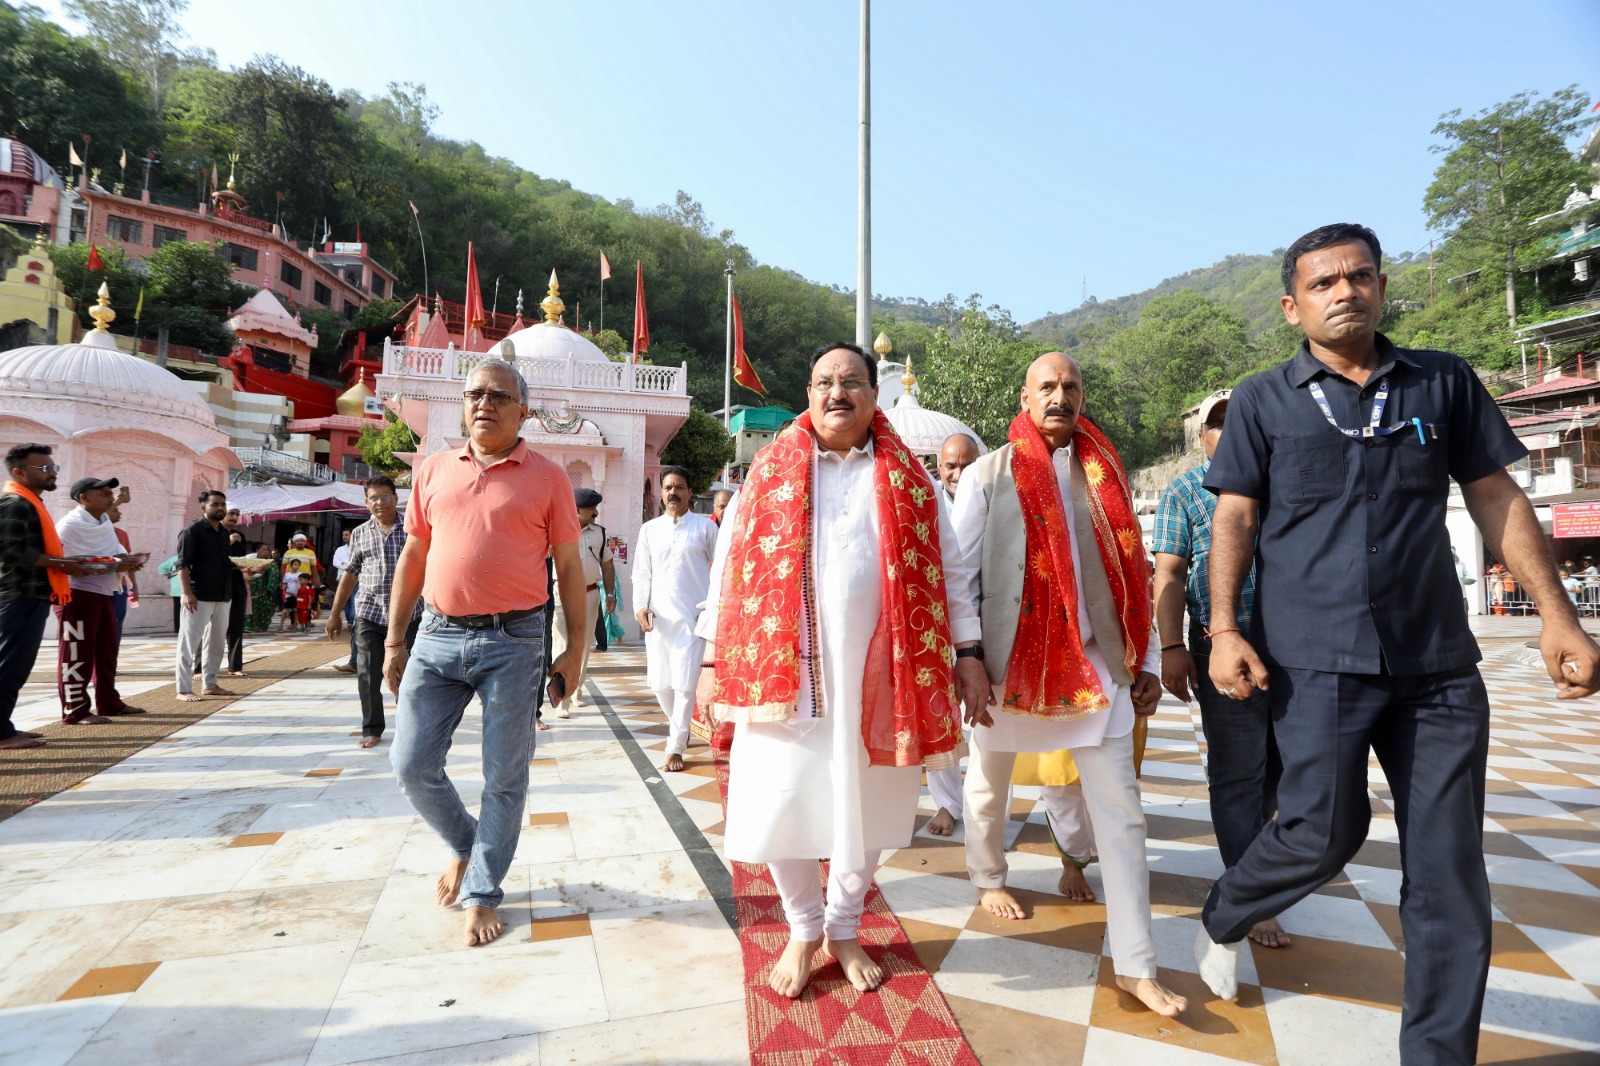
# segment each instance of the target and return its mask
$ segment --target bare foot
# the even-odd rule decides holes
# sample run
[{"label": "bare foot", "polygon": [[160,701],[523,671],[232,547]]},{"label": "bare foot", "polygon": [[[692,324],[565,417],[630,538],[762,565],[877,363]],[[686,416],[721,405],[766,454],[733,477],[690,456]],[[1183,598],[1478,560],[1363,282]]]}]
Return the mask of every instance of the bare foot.
[{"label": "bare foot", "polygon": [[230,670],[228,672],[228,676],[241,678],[248,677],[248,674],[242,670],[236,671]]},{"label": "bare foot", "polygon": [[952,835],[955,825],[955,817],[946,809],[941,807],[927,825],[927,831],[933,836],[948,837]]},{"label": "bare foot", "polygon": [[790,940],[780,957],[774,965],[769,978],[769,987],[774,991],[789,998],[798,998],[806,987],[812,972],[812,956],[823,941],[806,941]]},{"label": "bare foot", "polygon": [[551,727],[541,718],[536,718],[536,727],[538,731],[549,731]]},{"label": "bare foot", "polygon": [[360,748],[371,748],[376,746],[379,742],[380,738],[375,736],[363,736],[358,741],[357,746]]},{"label": "bare foot", "polygon": [[490,943],[502,934],[504,927],[495,909],[484,907],[470,907],[467,911],[465,930],[465,941],[468,946],[481,946]]},{"label": "bare foot", "polygon": [[1118,988],[1136,997],[1155,1013],[1168,1017],[1175,1017],[1187,1007],[1187,999],[1168,990],[1153,978],[1131,978],[1118,975],[1114,978]]},{"label": "bare foot", "polygon": [[1082,869],[1069,859],[1062,857],[1063,871],[1058,884],[1058,891],[1069,900],[1076,902],[1093,903],[1098,899],[1086,879]]},{"label": "bare foot", "polygon": [[1259,945],[1268,948],[1287,948],[1291,942],[1291,938],[1282,928],[1276,919],[1268,919],[1255,925],[1248,935],[1249,939]]},{"label": "bare foot", "polygon": [[207,696],[231,696],[236,694],[217,685],[202,691],[202,695]]},{"label": "bare foot", "polygon": [[138,715],[146,713],[145,709],[131,705],[125,705],[118,709],[114,710],[101,711],[101,715],[109,717]]},{"label": "bare foot", "polygon": [[0,741],[0,750],[9,750],[35,748],[45,746],[46,741],[33,734],[27,734],[20,731],[13,736]]},{"label": "bare foot", "polygon": [[1002,888],[980,889],[979,902],[981,907],[997,917],[1009,920],[1020,920],[1026,917],[1023,907],[1010,892]]},{"label": "bare foot", "polygon": [[679,772],[685,770],[685,763],[682,754],[670,754],[662,767],[665,772]]},{"label": "bare foot", "polygon": [[82,717],[67,721],[64,720],[64,724],[73,725],[92,725],[111,724],[112,718],[96,714],[87,714]]},{"label": "bare foot", "polygon": [[436,884],[438,905],[446,907],[453,905],[458,899],[460,889],[468,864],[468,860],[451,860],[447,865],[446,871],[440,876]]},{"label": "bare foot", "polygon": [[846,977],[859,992],[875,991],[882,983],[884,974],[881,968],[871,960],[857,939],[843,940],[825,940],[826,949],[840,965]]},{"label": "bare foot", "polygon": [[191,692],[189,693],[179,693],[175,696],[178,702],[201,702],[202,696]]},{"label": "bare foot", "polygon": [[570,706],[564,703],[556,705],[554,709],[554,717],[561,719],[569,719],[571,716]]}]

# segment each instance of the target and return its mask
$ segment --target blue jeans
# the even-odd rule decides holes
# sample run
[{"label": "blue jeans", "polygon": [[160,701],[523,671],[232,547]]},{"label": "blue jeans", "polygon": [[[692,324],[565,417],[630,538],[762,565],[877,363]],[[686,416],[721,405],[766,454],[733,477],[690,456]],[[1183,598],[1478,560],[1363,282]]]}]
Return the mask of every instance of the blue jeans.
[{"label": "blue jeans", "polygon": [[[399,691],[396,735],[390,758],[400,785],[418,813],[448,845],[456,859],[469,862],[459,898],[463,906],[498,907],[504,896],[501,885],[513,858],[521,830],[534,743],[534,711],[543,682],[545,631],[543,611],[497,628],[469,629],[450,623],[430,610],[424,615]],[[482,762],[484,781],[479,820],[472,819],[445,770],[446,758],[466,707],[476,693],[483,703]]]},{"label": "blue jeans", "polygon": [[0,604],[0,741],[16,736],[17,731],[11,720],[21,688],[26,682],[37,657],[51,606],[47,600],[29,596],[19,596]]},{"label": "blue jeans", "polygon": [[1194,694],[1199,705],[1207,747],[1206,769],[1212,821],[1221,857],[1227,869],[1233,867],[1277,810],[1277,790],[1283,767],[1274,738],[1268,694],[1257,691],[1245,700],[1235,700],[1218,693],[1209,676],[1210,642],[1201,627],[1190,626],[1189,647],[1198,678]]}]

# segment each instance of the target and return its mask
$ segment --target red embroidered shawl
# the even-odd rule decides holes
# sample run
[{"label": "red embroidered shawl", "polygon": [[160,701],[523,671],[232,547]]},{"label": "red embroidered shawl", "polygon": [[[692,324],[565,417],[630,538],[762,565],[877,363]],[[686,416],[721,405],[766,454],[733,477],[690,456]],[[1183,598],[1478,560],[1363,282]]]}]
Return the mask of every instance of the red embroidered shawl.
[{"label": "red embroidered shawl", "polygon": [[[1005,681],[1003,706],[1009,711],[1056,719],[1072,719],[1109,707],[1110,702],[1084,653],[1078,622],[1078,591],[1063,503],[1049,447],[1026,411],[1015,418],[1007,435],[1014,446],[1012,472],[1026,524],[1026,571],[1015,641]],[[1128,481],[1112,444],[1094,424],[1080,417],[1071,443],[1084,471],[1090,512],[1121,627],[1127,670],[1137,676],[1148,645],[1152,615],[1149,562],[1145,554]]]},{"label": "red embroidered shawl", "polygon": [[[947,615],[936,497],[929,480],[880,410],[873,417],[874,486],[880,535],[882,613],[869,647],[862,685],[862,734],[871,765],[943,767],[956,764],[965,753],[952,674],[954,655]],[[795,718],[802,669],[815,671],[815,660],[800,660],[802,619],[811,626],[810,648],[818,648],[813,561],[812,450],[816,446],[809,413],[805,413],[756,456],[742,493],[724,567],[716,643],[716,716],[719,721],[768,722]],[[811,677],[817,716],[824,715],[822,678]]]}]

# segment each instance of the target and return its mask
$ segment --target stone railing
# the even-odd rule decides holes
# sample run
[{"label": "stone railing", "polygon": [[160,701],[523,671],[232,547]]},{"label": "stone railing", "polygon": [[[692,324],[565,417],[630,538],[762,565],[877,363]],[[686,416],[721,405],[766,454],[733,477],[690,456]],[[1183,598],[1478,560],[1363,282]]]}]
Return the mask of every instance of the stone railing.
[{"label": "stone railing", "polygon": [[[531,389],[556,388],[679,396],[687,396],[687,363],[675,367],[583,360],[569,356],[564,359],[517,357],[515,363]],[[383,354],[383,373],[388,376],[428,380],[464,382],[478,364],[493,355],[454,349],[432,349],[396,345],[386,339]]]},{"label": "stone railing", "polygon": [[261,475],[294,479],[315,484],[327,484],[339,479],[337,473],[325,464],[315,463],[295,455],[271,449],[261,448],[234,448],[247,474]]}]

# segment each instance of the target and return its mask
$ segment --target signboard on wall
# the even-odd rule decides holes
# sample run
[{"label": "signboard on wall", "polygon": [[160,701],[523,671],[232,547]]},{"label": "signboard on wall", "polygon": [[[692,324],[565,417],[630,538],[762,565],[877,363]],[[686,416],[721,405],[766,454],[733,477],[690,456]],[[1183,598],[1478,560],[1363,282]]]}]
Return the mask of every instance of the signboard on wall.
[{"label": "signboard on wall", "polygon": [[1600,501],[1568,504],[1554,504],[1550,506],[1552,521],[1552,536],[1557,539],[1591,539],[1600,538]]},{"label": "signboard on wall", "polygon": [[1531,451],[1536,451],[1560,447],[1562,443],[1562,432],[1550,432],[1519,437],[1520,442]]},{"label": "signboard on wall", "polygon": [[382,416],[384,412],[384,407],[381,398],[376,396],[369,396],[364,399],[363,410],[363,414],[369,416]]}]

